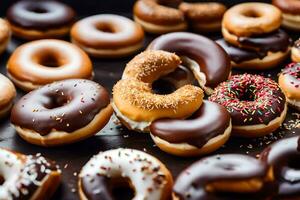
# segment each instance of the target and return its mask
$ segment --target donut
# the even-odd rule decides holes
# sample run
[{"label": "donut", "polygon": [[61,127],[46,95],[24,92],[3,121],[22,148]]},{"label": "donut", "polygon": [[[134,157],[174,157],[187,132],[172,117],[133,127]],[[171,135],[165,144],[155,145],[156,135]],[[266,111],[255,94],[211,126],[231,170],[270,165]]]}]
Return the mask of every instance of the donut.
[{"label": "donut", "polygon": [[9,24],[4,20],[0,18],[0,54],[4,52],[10,40],[11,34],[11,30]]},{"label": "donut", "polygon": [[272,0],[273,5],[280,9],[282,12],[283,19],[282,22],[282,26],[288,29],[299,31],[300,29],[299,27],[300,23],[300,2],[296,0]]},{"label": "donut", "polygon": [[194,31],[199,32],[211,32],[220,31],[221,29],[221,22],[224,14],[227,8],[223,4],[215,2],[199,3],[189,3],[183,2],[185,3],[180,4],[179,9],[184,13],[185,17],[189,24],[189,25]]},{"label": "donut", "polygon": [[174,53],[181,56],[184,62],[185,66],[189,68],[193,72],[195,77],[198,81],[200,86],[207,94],[211,94],[216,86],[220,83],[228,79],[231,72],[230,60],[228,56],[224,50],[217,44],[213,41],[203,36],[191,33],[181,32],[171,33],[163,35],[157,38],[149,44],[148,49],[151,50],[162,50]]},{"label": "donut", "polygon": [[0,195],[0,199],[13,200],[22,199],[26,200],[33,199],[50,199],[50,198],[56,190],[60,182],[61,172],[58,165],[54,164],[56,163],[45,158],[39,154],[33,155],[26,155],[1,148],[0,149],[0,158],[1,180]]},{"label": "donut", "polygon": [[93,73],[92,63],[87,54],[79,48],[72,44],[61,40],[49,39],[42,40],[39,40],[26,43],[20,46],[16,49],[8,60],[7,67],[8,75],[17,86],[26,91],[32,90],[52,82],[62,80],[75,78],[92,79]]},{"label": "donut", "polygon": [[14,4],[8,9],[6,17],[10,24],[12,29],[13,34],[17,37],[28,40],[44,39],[49,38],[59,38],[64,36],[68,34],[71,26],[75,19],[75,13],[73,9],[67,5],[57,1],[47,0],[40,1],[28,0],[23,1],[19,1]]},{"label": "donut", "polygon": [[141,151],[130,149],[113,149],[105,152],[101,152],[92,158],[85,164],[80,173],[78,182],[80,199],[83,200],[110,199],[115,199],[114,196],[113,189],[121,185],[134,191],[134,195],[133,199],[165,200],[169,200],[171,196],[173,181],[172,176],[167,168],[157,159],[152,156]]},{"label": "donut", "polygon": [[89,54],[95,57],[107,58],[120,57],[127,56],[137,51],[142,47],[144,38],[144,34],[143,30],[140,25],[137,24],[125,17],[117,15],[107,14],[100,14],[85,18],[79,21],[74,24],[71,30],[71,38],[72,42],[80,47]]},{"label": "donut", "polygon": [[159,119],[151,123],[150,129],[151,137],[159,148],[168,153],[180,156],[193,156],[211,153],[221,147],[229,139],[231,131],[231,119],[230,115],[224,107],[216,103],[205,100],[197,111],[190,117],[186,119]]},{"label": "donut", "polygon": [[252,2],[248,3],[242,3],[234,6],[227,10],[227,11],[224,15],[222,23],[222,31],[224,36],[224,32],[231,36],[235,38],[238,37],[249,37],[259,35],[261,35],[275,31],[280,27],[282,14],[280,10],[274,6],[266,3],[259,3]]},{"label": "donut", "polygon": [[300,174],[299,168],[300,150],[299,152],[300,146],[300,140],[298,136],[278,141],[273,144],[265,149],[260,155],[260,160],[267,163],[269,167],[269,171],[268,176],[276,182],[274,184],[276,189],[273,189],[277,192],[277,196],[281,199],[295,199],[299,198],[300,190],[300,178],[299,174]]},{"label": "donut", "polygon": [[139,132],[149,132],[149,127],[152,121],[163,118],[185,118],[190,116],[201,106],[203,97],[203,91],[198,87],[190,85],[186,85],[169,94],[155,94],[152,89],[152,83],[161,77],[175,70],[181,62],[180,58],[175,54],[163,51],[152,51],[148,50],[138,55],[128,63],[125,69],[121,80],[117,82],[113,88],[113,104],[112,104],[115,114],[126,127],[131,130],[135,130]]},{"label": "donut", "polygon": [[7,78],[4,75],[0,74],[0,92],[1,90],[0,97],[0,118],[1,118],[7,115],[10,111],[13,105],[13,101],[16,96],[16,90],[12,82]]},{"label": "donut", "polygon": [[299,39],[296,41],[295,42],[291,50],[291,58],[293,62],[300,62],[300,39]]},{"label": "donut", "polygon": [[237,154],[225,154],[223,155],[217,155],[201,159],[201,160],[193,164],[185,170],[178,176],[173,188],[173,192],[174,200],[188,200],[211,199],[247,199],[250,197],[249,199],[256,199],[258,196],[260,200],[264,192],[265,180],[267,176],[268,168],[266,163],[249,156]]},{"label": "donut", "polygon": [[286,97],[286,99],[290,106],[293,107],[299,111],[300,111],[300,64],[298,63],[291,63],[284,69],[283,70],[279,77],[279,79],[278,81],[280,86]]},{"label": "donut", "polygon": [[272,68],[278,66],[278,64],[284,61],[288,57],[291,47],[291,40],[287,33],[282,30],[278,30],[275,35],[274,33],[266,37],[265,36],[261,37],[244,38],[240,38],[240,42],[244,45],[248,44],[246,45],[253,47],[253,49],[247,49],[236,46],[229,43],[223,39],[220,39],[216,41],[227,53],[231,59],[231,64],[233,68],[245,69],[258,70],[264,70]]},{"label": "donut", "polygon": [[268,78],[258,75],[253,75],[245,73],[246,74],[232,76],[229,80],[220,84],[209,98],[212,101],[225,106],[231,115],[233,128],[232,129],[233,134],[243,137],[260,137],[268,134],[280,127],[285,118],[287,111],[286,99],[284,94],[276,82]]},{"label": "donut", "polygon": [[185,22],[184,13],[178,9],[179,1],[175,1],[171,4],[172,0],[138,0],[134,5],[133,12],[135,21],[142,26],[145,31],[150,33],[157,34],[162,34],[170,32],[182,31],[187,29],[187,23]]},{"label": "donut", "polygon": [[110,103],[109,95],[105,88],[92,81],[83,79],[68,79],[70,80],[61,81],[46,85],[23,96],[14,106],[11,113],[11,122],[19,135],[25,140],[30,143],[43,146],[54,146],[72,143],[92,136],[103,128],[109,120],[113,112]]}]

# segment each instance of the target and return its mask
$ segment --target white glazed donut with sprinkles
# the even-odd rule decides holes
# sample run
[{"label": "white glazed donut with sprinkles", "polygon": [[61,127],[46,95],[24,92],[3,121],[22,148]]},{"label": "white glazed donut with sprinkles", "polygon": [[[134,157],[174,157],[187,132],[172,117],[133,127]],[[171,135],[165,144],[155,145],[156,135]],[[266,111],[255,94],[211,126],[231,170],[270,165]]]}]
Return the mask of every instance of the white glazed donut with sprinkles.
[{"label": "white glazed donut with sprinkles", "polygon": [[43,157],[39,154],[32,156],[28,156],[0,148],[0,165],[1,179],[3,179],[3,182],[0,187],[0,200],[24,200],[31,199],[35,200],[40,199],[49,199],[55,191],[60,182],[60,171],[57,165]]},{"label": "white glazed donut with sprinkles", "polygon": [[79,176],[79,194],[81,200],[96,200],[100,199],[103,200],[114,199],[113,197],[112,190],[116,187],[122,185],[127,185],[132,188],[135,193],[133,199],[136,200],[165,200],[170,199],[172,188],[173,180],[171,175],[167,168],[158,160],[150,155],[137,150],[127,149],[114,149],[102,153],[102,152],[92,158],[82,169]]}]

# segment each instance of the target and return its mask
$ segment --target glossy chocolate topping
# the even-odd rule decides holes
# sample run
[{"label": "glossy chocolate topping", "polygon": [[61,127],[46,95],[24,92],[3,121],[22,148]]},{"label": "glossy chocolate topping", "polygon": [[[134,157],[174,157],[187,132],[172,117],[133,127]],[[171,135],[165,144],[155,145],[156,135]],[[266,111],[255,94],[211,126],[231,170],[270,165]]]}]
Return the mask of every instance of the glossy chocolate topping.
[{"label": "glossy chocolate topping", "polygon": [[229,127],[231,118],[225,107],[213,102],[208,101],[204,101],[199,110],[194,113],[191,117],[185,120],[173,119],[163,119],[155,121],[151,124],[150,128],[151,134],[158,137],[171,143],[187,143],[194,146],[200,148],[206,144],[209,140],[219,135],[224,134],[225,130]]},{"label": "glossy chocolate topping", "polygon": [[248,61],[254,59],[263,59],[266,55],[267,57],[267,52],[250,50],[242,49],[231,45],[223,39],[220,39],[216,41],[227,53],[230,57],[232,61],[236,63],[240,63],[246,61]]},{"label": "glossy chocolate topping", "polygon": [[205,73],[206,77],[206,85],[213,88],[217,86],[221,82],[227,80],[231,70],[229,57],[223,49],[213,41],[205,37],[196,34],[183,32],[179,32],[173,33],[166,34],[157,38],[149,45],[148,49],[155,50],[163,50],[175,53],[182,56],[186,56],[196,61],[200,65],[201,71]]},{"label": "glossy chocolate topping", "polygon": [[266,162],[273,170],[275,179],[277,183],[279,196],[300,195],[300,161],[299,163],[300,157],[300,137],[298,136],[278,141],[269,147],[264,150],[261,154],[261,160]]},{"label": "glossy chocolate topping", "polygon": [[288,47],[292,44],[292,41],[288,34],[284,31],[280,29],[274,32],[263,35],[251,37],[240,37],[239,36],[238,41],[241,45],[241,46],[246,47],[253,49],[255,49],[260,52],[269,52],[267,51],[275,52],[282,51],[282,52],[286,51]]},{"label": "glossy chocolate topping", "polygon": [[46,135],[52,131],[53,129],[59,131],[72,132],[85,126],[91,122],[101,109],[105,108],[110,102],[109,95],[105,88],[92,81],[81,79],[71,79],[63,81],[57,82],[43,86],[39,89],[33,91],[22,97],[13,107],[11,115],[11,121],[14,125],[33,130],[42,135]]},{"label": "glossy chocolate topping", "polygon": [[52,28],[58,28],[70,25],[74,21],[75,13],[73,9],[66,5],[62,3],[56,1],[46,0],[41,1],[29,0],[19,1],[11,6],[8,10],[7,14],[7,18],[9,22],[20,27],[25,28],[33,29],[44,30]]},{"label": "glossy chocolate topping", "polygon": [[[208,200],[227,199],[224,194],[222,197],[218,196],[217,191],[213,193],[206,190],[206,186],[210,183],[221,181],[240,181],[255,178],[262,178],[266,176],[267,170],[267,165],[264,163],[252,157],[243,155],[235,154],[226,154],[224,155],[218,155],[205,158],[193,164],[180,174],[175,183],[173,190],[176,196],[178,196],[180,200]],[[235,199],[237,199],[235,195]]]},{"label": "glossy chocolate topping", "polygon": [[279,117],[284,110],[286,101],[285,96],[281,90],[276,82],[270,79],[258,75],[244,74],[242,75],[236,75],[231,77],[228,81],[224,82],[217,87],[214,92],[209,98],[210,101],[216,102],[226,107],[230,114],[232,118],[232,125],[248,125],[267,124],[271,121],[277,117]]}]

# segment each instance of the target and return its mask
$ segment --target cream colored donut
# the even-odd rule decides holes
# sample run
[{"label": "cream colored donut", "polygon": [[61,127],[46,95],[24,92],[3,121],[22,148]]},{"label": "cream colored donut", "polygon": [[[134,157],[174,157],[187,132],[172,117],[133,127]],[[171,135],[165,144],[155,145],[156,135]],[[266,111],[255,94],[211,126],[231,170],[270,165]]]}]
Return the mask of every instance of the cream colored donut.
[{"label": "cream colored donut", "polygon": [[21,199],[30,199],[34,200],[41,199],[50,199],[52,195],[56,190],[60,182],[61,173],[58,167],[54,162],[50,161],[39,155],[25,155],[0,148],[0,171],[3,182],[0,187],[0,199],[6,200]]},{"label": "cream colored donut", "polygon": [[144,34],[143,30],[140,25],[125,17],[117,15],[109,14],[99,14],[101,15],[96,15],[85,18],[75,23],[71,30],[71,38],[72,42],[80,47],[89,54],[96,57],[110,58],[115,57],[120,57],[127,56],[137,51],[142,47],[144,38]]},{"label": "cream colored donut", "polygon": [[43,85],[57,81],[68,79],[77,78],[91,79],[93,76],[93,72],[92,63],[88,55],[79,48],[71,43],[60,40],[51,39],[51,40],[46,39],[44,40],[39,40],[26,43],[15,50],[9,59],[7,65],[8,75],[17,86],[26,91],[29,91],[37,88]]},{"label": "cream colored donut", "polygon": [[130,149],[115,149],[102,152],[91,158],[82,169],[80,173],[78,182],[80,199],[83,200],[90,200],[89,196],[93,199],[99,199],[103,198],[103,195],[110,199],[114,199],[111,195],[111,189],[121,184],[129,187],[133,189],[135,193],[133,199],[140,200],[144,199],[151,200],[169,200],[171,196],[173,181],[172,177],[168,169],[157,159],[152,156],[141,151]]},{"label": "cream colored donut", "polygon": [[16,90],[12,82],[7,78],[4,75],[0,74],[0,92],[1,90],[0,97],[0,118],[8,114],[13,104],[13,101],[16,95]]},{"label": "cream colored donut", "polygon": [[162,118],[184,118],[188,117],[200,107],[203,99],[203,91],[198,87],[190,85],[186,85],[178,89],[171,94],[163,95],[153,93],[151,84],[162,76],[167,74],[175,70],[181,62],[179,57],[174,54],[163,51],[145,51],[137,56],[128,63],[124,71],[122,79],[113,87],[113,107],[116,115],[127,128],[142,132],[147,132],[152,121]]},{"label": "cream colored donut", "polygon": [[11,35],[11,30],[9,25],[6,21],[1,18],[0,19],[0,54],[5,50],[9,42]]}]

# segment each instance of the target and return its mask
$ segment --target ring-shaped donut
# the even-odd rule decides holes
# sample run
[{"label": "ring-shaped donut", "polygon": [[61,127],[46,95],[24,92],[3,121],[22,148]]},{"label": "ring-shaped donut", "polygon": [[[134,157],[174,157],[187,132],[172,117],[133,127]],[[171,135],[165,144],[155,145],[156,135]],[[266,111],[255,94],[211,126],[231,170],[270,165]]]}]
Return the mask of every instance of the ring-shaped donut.
[{"label": "ring-shaped donut", "polygon": [[9,59],[7,65],[8,75],[17,86],[27,91],[32,90],[49,83],[66,79],[76,78],[91,79],[93,76],[93,72],[92,63],[88,55],[79,48],[71,43],[60,40],[53,40],[45,39],[26,43],[18,47],[13,53]]},{"label": "ring-shaped donut", "polygon": [[198,87],[190,85],[183,86],[172,93],[165,95],[155,94],[153,93],[151,84],[162,76],[167,74],[175,70],[181,62],[179,57],[172,53],[161,51],[145,51],[137,56],[128,63],[124,71],[122,79],[113,87],[113,107],[116,115],[127,128],[143,132],[147,132],[152,121],[162,118],[187,118],[201,106],[203,97],[203,91]]},{"label": "ring-shaped donut", "polygon": [[282,12],[283,19],[282,22],[282,26],[289,29],[298,31],[300,28],[299,29],[300,19],[300,2],[297,0],[272,0],[272,4],[279,8]]},{"label": "ring-shaped donut", "polygon": [[233,133],[239,136],[246,137],[259,137],[270,133],[277,129],[281,125],[285,118],[287,112],[287,108],[285,96],[276,82],[270,79],[257,75],[243,74],[241,75],[234,75],[227,81],[220,84],[209,98],[209,100],[216,102],[226,107],[230,114],[231,114],[233,126]]},{"label": "ring-shaped donut", "polygon": [[75,142],[84,139],[93,135],[103,128],[109,120],[112,113],[112,109],[110,105],[110,100],[109,95],[105,88],[92,81],[83,79],[70,79],[46,85],[23,96],[14,106],[11,113],[11,121],[14,126],[21,137],[30,143],[45,146],[50,146],[61,145]]},{"label": "ring-shaped donut", "polygon": [[140,151],[131,149],[115,149],[100,153],[92,158],[82,169],[79,175],[79,192],[81,200],[113,199],[113,195],[112,190],[119,185],[127,186],[134,190],[134,195],[133,199],[142,199],[169,200],[171,196],[173,180],[169,170],[158,160],[150,155]]},{"label": "ring-shaped donut", "polygon": [[140,25],[136,24],[131,20],[125,17],[117,15],[109,14],[99,14],[101,15],[96,15],[85,18],[75,23],[71,30],[72,42],[81,47],[85,51],[89,54],[96,57],[102,57],[106,58],[115,57],[120,57],[129,55],[140,49],[143,45],[144,33]]}]

